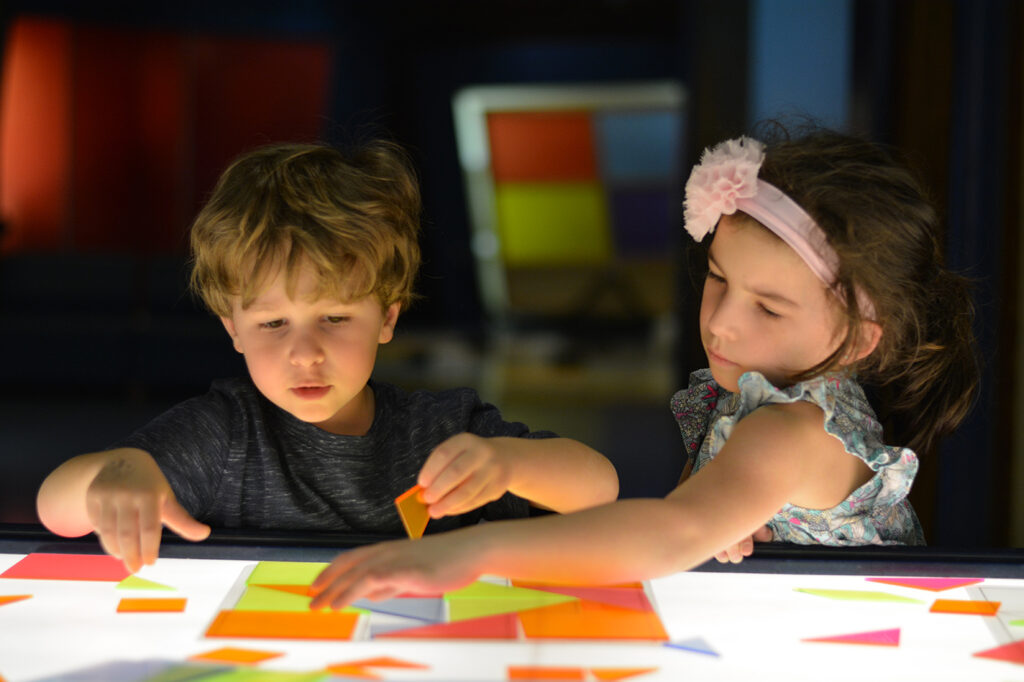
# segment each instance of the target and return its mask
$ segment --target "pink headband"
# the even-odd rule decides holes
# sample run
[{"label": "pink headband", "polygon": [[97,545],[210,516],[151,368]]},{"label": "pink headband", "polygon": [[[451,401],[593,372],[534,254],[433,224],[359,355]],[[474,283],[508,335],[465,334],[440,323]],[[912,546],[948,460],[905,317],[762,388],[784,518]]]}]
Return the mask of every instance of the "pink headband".
[{"label": "pink headband", "polygon": [[[705,150],[698,165],[692,171],[685,188],[684,216],[686,229],[698,242],[714,230],[721,215],[730,215],[740,209],[778,236],[797,253],[817,277],[843,299],[835,284],[839,260],[820,227],[800,206],[779,189],[757,177],[764,155],[764,143],[746,137],[726,141]],[[858,303],[865,317],[874,319],[874,307],[865,294],[858,289]]]}]

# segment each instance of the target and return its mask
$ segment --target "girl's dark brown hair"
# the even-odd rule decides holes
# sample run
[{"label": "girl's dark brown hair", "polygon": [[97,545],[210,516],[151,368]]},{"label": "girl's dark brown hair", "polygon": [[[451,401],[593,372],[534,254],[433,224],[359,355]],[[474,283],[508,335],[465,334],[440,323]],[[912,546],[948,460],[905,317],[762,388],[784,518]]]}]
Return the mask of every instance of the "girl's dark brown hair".
[{"label": "girl's dark brown hair", "polygon": [[822,228],[839,257],[838,288],[845,293],[847,329],[844,341],[832,356],[803,374],[804,378],[836,368],[857,344],[863,311],[859,309],[855,293],[857,286],[870,297],[883,333],[876,350],[855,366],[859,379],[878,388],[882,420],[899,425],[894,436],[918,452],[931,452],[940,438],[953,430],[967,415],[977,391],[979,371],[972,326],[974,311],[967,280],[944,267],[941,224],[917,177],[884,146],[828,130],[814,129],[791,138],[777,125],[754,135],[768,145],[759,177],[782,190],[808,212]]}]

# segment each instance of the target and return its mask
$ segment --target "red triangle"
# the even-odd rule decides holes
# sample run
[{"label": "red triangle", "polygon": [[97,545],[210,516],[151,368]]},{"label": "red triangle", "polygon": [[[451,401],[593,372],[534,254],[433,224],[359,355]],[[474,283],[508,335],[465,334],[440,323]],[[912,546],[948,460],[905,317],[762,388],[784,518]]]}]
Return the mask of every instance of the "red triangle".
[{"label": "red triangle", "polygon": [[572,586],[546,586],[533,586],[532,589],[538,589],[543,591],[577,597],[581,599],[620,607],[633,610],[649,612],[654,610],[642,589]]},{"label": "red triangle", "polygon": [[831,636],[812,638],[805,638],[801,641],[810,642],[819,642],[853,644],[884,646],[898,646],[900,638],[900,628],[865,632]]},{"label": "red triangle", "polygon": [[976,657],[981,657],[1011,662],[1019,664],[1024,664],[1024,641],[1016,641],[1001,646],[973,654]]},{"label": "red triangle", "polygon": [[519,634],[518,617],[516,613],[509,613],[448,623],[435,624],[388,632],[377,635],[376,638],[412,638],[445,639],[518,639]]},{"label": "red triangle", "polygon": [[907,577],[903,578],[867,578],[867,581],[872,582],[900,586],[937,592],[959,587],[966,586],[983,582],[983,579],[977,578],[926,578]]}]

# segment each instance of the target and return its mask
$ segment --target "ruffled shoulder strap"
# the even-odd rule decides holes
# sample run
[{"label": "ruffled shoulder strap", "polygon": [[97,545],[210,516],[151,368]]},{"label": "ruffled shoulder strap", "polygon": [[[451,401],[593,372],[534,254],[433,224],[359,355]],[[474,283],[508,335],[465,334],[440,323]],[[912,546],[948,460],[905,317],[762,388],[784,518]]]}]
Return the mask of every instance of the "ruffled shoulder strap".
[{"label": "ruffled shoulder strap", "polygon": [[731,394],[714,382],[710,369],[705,368],[691,373],[688,388],[678,391],[672,398],[670,403],[672,412],[679,426],[684,444],[684,448],[688,458],[695,457],[704,439],[709,424],[718,404],[719,399]]}]

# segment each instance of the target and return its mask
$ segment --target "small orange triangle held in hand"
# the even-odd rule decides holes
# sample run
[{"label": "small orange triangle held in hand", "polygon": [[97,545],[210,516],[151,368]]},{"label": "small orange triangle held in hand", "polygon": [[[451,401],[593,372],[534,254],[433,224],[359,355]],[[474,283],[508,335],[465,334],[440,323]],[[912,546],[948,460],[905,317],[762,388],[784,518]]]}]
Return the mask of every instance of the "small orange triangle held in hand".
[{"label": "small orange triangle held in hand", "polygon": [[395,499],[395,503],[404,526],[410,538],[415,539],[422,537],[430,517],[426,506],[421,497],[422,487],[417,484]]}]

